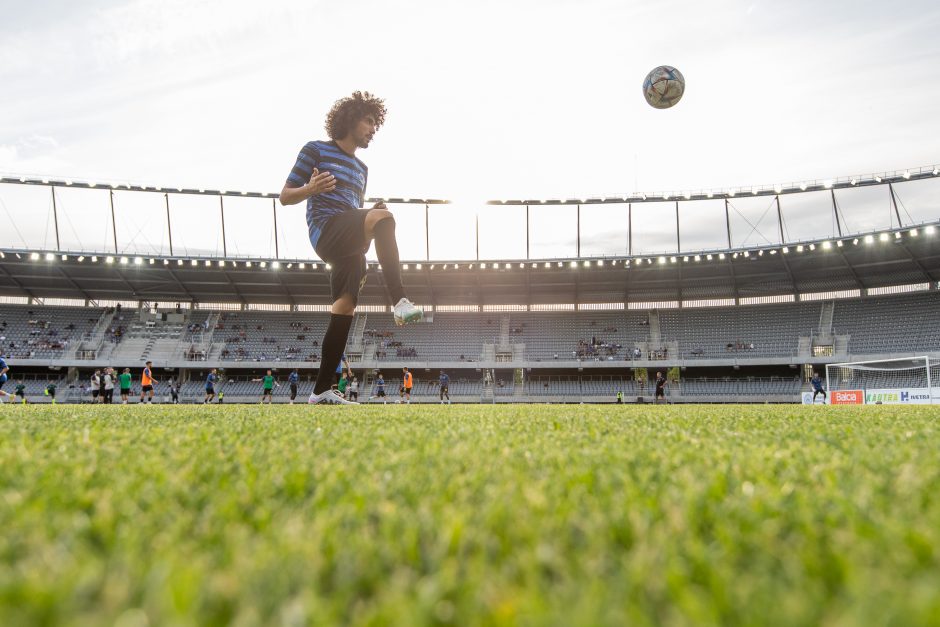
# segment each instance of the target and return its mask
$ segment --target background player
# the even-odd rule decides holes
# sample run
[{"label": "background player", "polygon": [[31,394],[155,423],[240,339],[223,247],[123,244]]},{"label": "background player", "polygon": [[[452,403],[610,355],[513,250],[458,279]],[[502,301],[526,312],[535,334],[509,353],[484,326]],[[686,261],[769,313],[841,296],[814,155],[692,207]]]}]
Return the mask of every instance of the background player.
[{"label": "background player", "polygon": [[127,404],[130,393],[131,392],[132,376],[129,368],[125,368],[119,376],[120,392],[122,404]]},{"label": "background player", "polygon": [[275,382],[272,370],[266,370],[266,374],[263,378],[253,379],[253,382],[263,382],[263,390],[260,402],[263,404],[266,397],[270,405],[273,401],[273,388],[280,385]]},{"label": "background player", "polygon": [[141,391],[140,402],[152,404],[152,400],[154,395],[154,385],[158,383],[152,376],[152,361],[147,361],[143,370],[141,380]]},{"label": "background player", "polygon": [[407,367],[403,367],[402,396],[406,403],[410,404],[412,388],[413,386],[413,377]]},{"label": "background player", "polygon": [[215,388],[215,384],[217,380],[217,369],[212,369],[207,376],[205,384],[205,393],[204,404],[209,404],[216,395]]},{"label": "background player", "polygon": [[823,383],[818,372],[814,372],[811,381],[812,386],[814,391],[812,400],[815,405],[816,397],[818,394],[822,394],[824,405],[827,401],[827,393],[824,388]]},{"label": "background player", "polygon": [[383,404],[387,403],[386,397],[385,386],[385,381],[383,376],[381,372],[377,373],[377,378],[374,383],[375,391],[375,395],[369,397],[370,399],[377,398],[382,398]]},{"label": "background player", "polygon": [[288,378],[288,382],[290,387],[290,404],[294,404],[295,399],[297,395],[299,379],[299,374],[296,368],[291,371]]},{"label": "background player", "polygon": [[369,209],[363,208],[369,168],[354,155],[357,149],[365,149],[385,120],[386,110],[384,101],[366,92],[354,92],[352,96],[337,101],[327,116],[326,129],[331,141],[309,141],[302,149],[280,195],[281,205],[291,205],[306,201],[309,239],[317,255],[332,266],[330,278],[333,303],[330,321],[323,340],[321,365],[309,403],[350,404],[331,390],[334,369],[344,350],[360,290],[367,277],[365,253],[374,239],[387,290],[394,307],[394,319],[399,325],[420,320],[424,314],[406,298],[402,284],[394,217],[381,201]]},{"label": "background player", "polygon": [[447,396],[447,404],[451,403],[449,395],[449,375],[446,374],[444,370],[441,370],[439,378],[440,392],[440,400],[442,405],[444,402],[444,397]]},{"label": "background player", "polygon": [[10,394],[2,389],[2,387],[8,379],[9,368],[2,355],[0,355],[0,402],[2,402],[2,399],[12,398]]},{"label": "background player", "polygon": [[665,393],[665,389],[667,384],[667,380],[661,371],[656,373],[655,388],[655,402],[659,403],[661,398],[663,402],[666,402]]}]

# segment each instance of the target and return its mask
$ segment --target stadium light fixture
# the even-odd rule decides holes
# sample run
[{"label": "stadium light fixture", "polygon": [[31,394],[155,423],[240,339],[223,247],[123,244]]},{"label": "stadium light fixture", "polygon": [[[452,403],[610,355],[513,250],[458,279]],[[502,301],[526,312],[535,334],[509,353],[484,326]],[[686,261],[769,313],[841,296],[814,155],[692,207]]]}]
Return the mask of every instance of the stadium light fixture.
[{"label": "stadium light fixture", "polygon": [[856,178],[852,178],[850,182],[850,183],[852,186],[856,186],[858,183],[858,179]]},{"label": "stadium light fixture", "polygon": [[875,176],[874,179],[876,183],[880,183],[882,182],[882,178],[879,176]]},{"label": "stadium light fixture", "polygon": [[689,261],[689,257],[690,256],[686,255],[684,256],[683,257],[683,262],[687,262]]},{"label": "stadium light fixture", "polygon": [[677,263],[677,259],[675,256],[671,256],[670,259],[670,263]]},{"label": "stadium light fixture", "polygon": [[895,232],[895,238],[896,240],[900,240],[902,237],[901,233],[899,232]]},{"label": "stadium light fixture", "polygon": [[778,251],[775,249],[771,249],[769,252],[770,255],[776,255]]},{"label": "stadium light fixture", "polygon": [[487,264],[484,262],[482,263],[480,263],[480,269],[485,269],[487,268]]},{"label": "stadium light fixture", "polygon": [[[507,269],[511,269],[511,264],[507,262],[507,263],[504,264],[504,269],[509,270]],[[498,264],[496,264],[497,270],[498,268]]]},{"label": "stadium light fixture", "polygon": [[824,183],[824,187],[827,189],[831,189],[832,188],[834,183],[833,180],[826,180]]},{"label": "stadium light fixture", "polygon": [[910,179],[911,175],[910,171],[908,170],[903,173],[903,178],[908,179]]},{"label": "stadium light fixture", "polygon": [[402,266],[402,270],[409,270],[409,264],[403,264]]},{"label": "stadium light fixture", "polygon": [[105,258],[105,262],[108,264],[113,264],[114,262],[114,257],[112,256],[108,256]]},{"label": "stadium light fixture", "polygon": [[585,267],[590,267],[591,264],[590,261],[584,261],[582,265]]},{"label": "stadium light fixture", "polygon": [[774,186],[774,189],[775,193],[780,194],[782,191],[782,186],[778,184]]},{"label": "stadium light fixture", "polygon": [[758,195],[759,191],[757,187],[752,187],[751,191],[752,195]]},{"label": "stadium light fixture", "polygon": [[935,176],[940,175],[940,169],[939,169],[935,167],[932,172],[933,175]]},{"label": "stadium light fixture", "polygon": [[198,260],[194,259],[192,259],[190,263],[191,263],[191,266],[195,266],[194,267],[198,265]]},{"label": "stadium light fixture", "polygon": [[156,262],[157,261],[153,258],[150,258],[149,261],[149,265],[154,265]]},{"label": "stadium light fixture", "polygon": [[700,262],[701,260],[701,256],[699,255],[695,255],[694,257],[694,261],[696,262]]},{"label": "stadium light fixture", "polygon": [[129,261],[129,260],[126,256],[122,256],[121,258],[120,256],[120,264],[123,265],[127,265]]},{"label": "stadium light fixture", "polygon": [[738,253],[736,252],[735,251],[732,255],[732,259],[736,259],[738,257]]},{"label": "stadium light fixture", "polygon": [[212,266],[212,262],[210,259],[206,259],[204,262],[204,266],[206,267],[210,267]]},{"label": "stadium light fixture", "polygon": [[844,246],[844,242],[841,240],[836,241],[837,247],[841,247],[840,248]]},{"label": "stadium light fixture", "polygon": [[853,241],[853,245],[858,245],[859,241],[859,239],[858,238],[854,238]]},{"label": "stadium light fixture", "polygon": [[929,225],[925,227],[925,233],[929,235],[931,235],[935,233],[935,228],[933,225]]},{"label": "stadium light fixture", "polygon": [[169,261],[168,259],[164,259],[163,261],[163,265],[165,266],[169,265]]},{"label": "stadium light fixture", "polygon": [[558,263],[557,261],[557,267],[561,268],[564,265],[563,262],[559,261]]},{"label": "stadium light fixture", "polygon": [[422,270],[423,267],[422,264],[418,263],[417,265],[416,263],[416,269],[418,270]]},{"label": "stadium light fixture", "polygon": [[710,261],[713,260],[713,255],[711,254],[707,254],[706,256],[706,260]]},{"label": "stadium light fixture", "polygon": [[78,262],[83,262],[85,258],[84,256],[79,256],[77,259]]},{"label": "stadium light fixture", "polygon": [[661,265],[662,265],[666,263],[666,257],[662,256],[661,255],[658,259],[658,263]]},{"label": "stadium light fixture", "polygon": [[604,265],[604,260],[597,260],[596,265],[599,267],[603,267]]},{"label": "stadium light fixture", "polygon": [[71,186],[73,183],[73,181],[69,179],[68,178],[65,182],[67,186]]},{"label": "stadium light fixture", "polygon": [[911,229],[909,232],[909,234],[913,237],[917,237],[918,235],[919,234],[917,229]]},{"label": "stadium light fixture", "polygon": [[545,262],[543,267],[547,269],[551,267],[551,263],[549,262]]},{"label": "stadium light fixture", "polygon": [[865,243],[868,244],[872,244],[874,241],[874,237],[871,235],[866,235],[864,238]]},{"label": "stadium light fixture", "polygon": [[577,262],[573,261],[571,261],[569,265],[571,266],[569,267],[573,269],[577,268]]},{"label": "stadium light fixture", "polygon": [[822,245],[823,249],[828,250],[830,250],[832,245],[831,246],[831,242],[827,241],[826,241],[822,243]]},{"label": "stadium light fixture", "polygon": [[781,251],[783,254],[787,254],[790,252],[789,247],[785,246],[784,246]]},{"label": "stadium light fixture", "polygon": [[98,260],[97,256],[93,256],[92,255],[91,260],[93,263],[97,263]]},{"label": "stadium light fixture", "polygon": [[331,264],[327,263],[326,263],[324,267],[327,271],[331,270],[332,268]]},{"label": "stadium light fixture", "polygon": [[750,256],[750,255],[749,251],[743,251],[743,255],[745,258],[749,258]]},{"label": "stadium light fixture", "polygon": [[300,262],[298,265],[298,269],[303,270],[304,270],[306,266],[304,262]]},{"label": "stadium light fixture", "polygon": [[730,197],[734,198],[736,194],[736,190],[732,189],[733,190],[729,190],[727,194],[729,198]]},{"label": "stadium light fixture", "polygon": [[796,251],[798,252],[802,252],[804,251],[804,247],[803,245],[799,245],[796,247]]},{"label": "stadium light fixture", "polygon": [[51,253],[46,253],[45,258],[45,260],[50,262],[53,261],[54,261],[54,255]]},{"label": "stadium light fixture", "polygon": [[810,243],[809,248],[811,251],[815,251],[816,249],[816,248],[815,244],[811,244]]},{"label": "stadium light fixture", "polygon": [[271,265],[272,267],[272,269],[276,270],[280,269],[281,265],[279,261],[273,261]]},{"label": "stadium light fixture", "polygon": [[30,254],[30,259],[34,261],[39,260],[40,257],[38,253],[34,252]]},{"label": "stadium light fixture", "polygon": [[719,260],[725,260],[727,257],[725,253],[719,253]]},{"label": "stadium light fixture", "polygon": [[764,251],[763,250],[759,250],[761,251],[758,251],[758,256],[762,256],[764,255]]},{"label": "stadium light fixture", "polygon": [[177,265],[180,266],[184,265],[184,260],[182,259],[178,259],[177,261]]},{"label": "stadium light fixture", "polygon": [[805,183],[801,183],[799,186],[799,187],[801,191],[806,191],[807,188],[807,184]]},{"label": "stadium light fixture", "polygon": [[66,261],[68,260],[68,256],[64,254],[60,256],[62,261]]},{"label": "stadium light fixture", "polygon": [[218,262],[218,266],[221,267],[225,267],[226,263],[225,260],[219,260]]},{"label": "stadium light fixture", "polygon": [[134,265],[142,265],[143,263],[143,259],[140,257],[135,257],[134,260]]},{"label": "stadium light fixture", "polygon": [[881,242],[885,242],[889,240],[888,234],[886,233],[882,233],[879,235],[879,239]]},{"label": "stadium light fixture", "polygon": [[267,266],[267,262],[265,261],[261,261],[259,265],[260,265],[261,268],[266,268]]}]

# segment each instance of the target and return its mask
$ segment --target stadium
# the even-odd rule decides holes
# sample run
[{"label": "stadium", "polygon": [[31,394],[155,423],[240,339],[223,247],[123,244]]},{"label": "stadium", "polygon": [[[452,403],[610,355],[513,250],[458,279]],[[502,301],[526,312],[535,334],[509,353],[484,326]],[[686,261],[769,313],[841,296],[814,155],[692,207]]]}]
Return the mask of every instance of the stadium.
[{"label": "stadium", "polygon": [[609,1],[505,2],[249,2],[245,0],[41,0],[6,10],[0,28],[0,239],[0,626],[362,626],[773,627],[940,625],[940,170],[935,139],[940,133],[940,8],[929,3]]},{"label": "stadium", "polygon": [[[936,166],[867,175],[741,189],[658,193],[633,197],[488,201],[487,207],[524,216],[525,258],[480,258],[479,216],[473,259],[430,258],[428,239],[451,203],[446,200],[386,198],[403,221],[424,221],[425,258],[403,260],[404,285],[428,314],[426,324],[395,328],[378,263],[372,263],[346,350],[349,365],[362,383],[362,398],[370,397],[376,373],[383,371],[390,390],[398,390],[403,365],[416,373],[415,402],[438,402],[438,372],[448,372],[454,402],[615,402],[619,391],[627,402],[651,402],[656,371],[669,374],[669,402],[801,402],[814,371],[826,375],[826,364],[919,358],[907,372],[898,372],[886,361],[879,377],[871,370],[828,383],[831,389],[926,389],[939,353],[937,291],[940,266],[935,198],[940,182]],[[32,401],[49,401],[44,388],[55,383],[58,402],[91,402],[91,373],[108,366],[137,373],[149,359],[160,379],[180,382],[180,402],[202,402],[205,373],[214,368],[225,373],[220,389],[226,402],[257,402],[261,387],[253,381],[270,368],[281,381],[295,368],[301,376],[300,395],[308,395],[319,364],[318,345],[330,317],[329,268],[312,254],[284,258],[278,251],[289,244],[272,194],[117,186],[94,182],[22,178],[2,180],[6,210],[30,217],[18,221],[18,229],[45,237],[3,248],[3,347]],[[230,255],[226,235],[227,218],[268,213],[275,255],[256,257]],[[546,208],[564,211],[572,226],[569,257],[533,258],[530,241]],[[222,247],[212,252],[187,244],[189,196],[218,212],[219,232],[201,235]],[[712,211],[724,220],[715,246],[688,248],[682,217]],[[116,215],[140,215],[156,199],[165,207],[159,242],[134,240],[135,224],[119,229]],[[623,240],[597,244],[580,230],[598,211],[623,217]],[[639,239],[643,225],[632,216],[668,210],[673,230]],[[72,226],[90,221],[108,225],[106,246],[80,246],[82,232]],[[787,237],[808,213],[823,225],[810,239]],[[287,386],[281,386],[273,400],[287,403]],[[602,247],[608,255],[582,254]],[[169,401],[168,385],[157,396]]]}]

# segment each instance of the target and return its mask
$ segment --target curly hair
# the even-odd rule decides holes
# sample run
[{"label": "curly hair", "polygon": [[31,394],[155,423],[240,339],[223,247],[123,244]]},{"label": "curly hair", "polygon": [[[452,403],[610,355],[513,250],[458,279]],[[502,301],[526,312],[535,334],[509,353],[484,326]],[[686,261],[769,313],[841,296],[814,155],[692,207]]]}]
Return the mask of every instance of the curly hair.
[{"label": "curly hair", "polygon": [[333,140],[343,139],[361,119],[370,114],[375,118],[377,128],[381,127],[385,120],[386,110],[384,100],[366,92],[355,91],[350,97],[343,98],[336,101],[326,117],[325,128],[329,136]]}]

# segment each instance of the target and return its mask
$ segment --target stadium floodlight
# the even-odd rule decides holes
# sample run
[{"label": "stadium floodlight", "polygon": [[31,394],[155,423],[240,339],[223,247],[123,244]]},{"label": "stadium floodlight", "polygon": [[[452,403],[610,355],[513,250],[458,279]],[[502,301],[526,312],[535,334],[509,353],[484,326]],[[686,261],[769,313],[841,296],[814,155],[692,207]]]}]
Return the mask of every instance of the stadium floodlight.
[{"label": "stadium floodlight", "polygon": [[70,179],[67,179],[65,182],[67,186],[71,186],[73,183],[74,182]]},{"label": "stadium floodlight", "polygon": [[416,269],[418,270],[422,270],[423,267],[422,264],[418,263],[417,265],[416,263]]},{"label": "stadium floodlight", "polygon": [[932,172],[933,175],[936,176],[939,174],[940,174],[940,169],[939,169],[935,167]]},{"label": "stadium floodlight", "polygon": [[919,234],[917,229],[911,229],[909,232],[909,234],[913,237],[917,237]]},{"label": "stadium floodlight", "polygon": [[169,265],[169,261],[168,259],[164,259],[162,264],[166,266]]},{"label": "stadium floodlight", "polygon": [[120,264],[125,265],[127,265],[129,261],[129,260],[126,256],[122,256],[121,258],[120,256]]},{"label": "stadium floodlight", "polygon": [[852,186],[856,186],[858,182],[858,179],[856,178],[852,178],[850,182],[850,183]]},{"label": "stadium floodlight", "polygon": [[732,189],[727,192],[728,197],[735,197],[736,193],[736,190]]},{"label": "stadium floodlight", "polygon": [[267,266],[267,262],[265,261],[261,261],[259,265],[260,265],[261,268],[266,268]]},{"label": "stadium floodlight", "polygon": [[831,180],[827,180],[824,182],[824,186],[826,189],[830,189],[832,188],[834,183],[833,180],[829,179]]},{"label": "stadium floodlight", "polygon": [[886,233],[882,233],[879,235],[879,239],[881,242],[885,242],[889,240],[888,234]]},{"label": "stadium floodlight", "polygon": [[92,255],[91,260],[93,263],[97,263],[98,260],[97,256],[93,256]]},{"label": "stadium floodlight", "polygon": [[584,261],[583,264],[584,267],[590,267],[591,264],[590,261]]},{"label": "stadium floodlight", "polygon": [[409,264],[403,264],[402,266],[402,270],[409,270]]},{"label": "stadium floodlight", "polygon": [[908,170],[903,173],[903,178],[908,179],[910,179],[911,175],[910,171]]},{"label": "stadium floodlight", "polygon": [[778,251],[775,249],[773,249],[769,251],[770,256],[771,255],[776,255]]},{"label": "stadium floodlight", "polygon": [[212,262],[210,259],[206,259],[204,262],[204,266],[206,267],[210,267],[212,266]]},{"label": "stadium floodlight", "polygon": [[666,263],[666,257],[662,256],[661,255],[658,259],[658,263],[661,265]]},{"label": "stadium floodlight", "polygon": [[880,183],[882,182],[882,178],[879,176],[875,176],[874,179],[876,183]]},{"label": "stadium floodlight", "polygon": [[192,259],[190,263],[191,263],[191,266],[197,266],[198,264],[198,260],[194,259]]},{"label": "stadium floodlight", "polygon": [[571,261],[569,265],[570,267],[570,268],[574,269],[577,268],[577,262],[575,261]]},{"label": "stadium floodlight", "polygon": [[300,262],[298,265],[298,269],[303,270],[304,270],[306,266],[304,262]]},{"label": "stadium floodlight", "polygon": [[252,262],[250,261],[245,261],[245,267],[247,268],[251,268],[252,266]]},{"label": "stadium floodlight", "polygon": [[799,187],[801,191],[806,191],[807,188],[807,184],[805,183],[801,183],[799,186]]},{"label": "stadium floodlight", "polygon": [[51,253],[46,253],[45,258],[46,261],[50,261],[50,262],[54,260],[54,255]]},{"label": "stadium floodlight", "polygon": [[750,256],[750,255],[749,251],[743,251],[743,253],[742,253],[745,258],[749,258]]},{"label": "stadium floodlight", "polygon": [[700,262],[701,260],[701,256],[699,255],[695,255],[694,257],[694,261],[696,262]]},{"label": "stadium floodlight", "polygon": [[708,198],[713,198],[714,195],[711,191],[706,194],[707,199]]},{"label": "stadium floodlight", "polygon": [[799,245],[796,247],[796,251],[798,252],[802,252],[804,251],[804,247],[803,245]]},{"label": "stadium floodlight", "polygon": [[823,249],[828,250],[830,250],[832,245],[830,241],[824,241],[822,244]]},{"label": "stadium floodlight", "polygon": [[143,263],[143,259],[140,257],[135,257],[134,260],[134,265],[142,265]]},{"label": "stadium floodlight", "polygon": [[546,262],[545,261],[544,266],[546,269],[551,267],[551,263],[550,262]]},{"label": "stadium floodlight", "polygon": [[108,264],[113,264],[114,262],[114,257],[112,256],[108,256],[105,258],[105,262]]},{"label": "stadium floodlight", "polygon": [[77,259],[78,262],[83,262],[85,258],[84,256],[79,256]]},{"label": "stadium floodlight", "polygon": [[689,261],[689,257],[690,256],[686,255],[684,256],[683,257],[683,262],[687,262]]},{"label": "stadium floodlight", "polygon": [[150,258],[149,261],[149,265],[154,265],[156,262],[157,261],[153,258]]},{"label": "stadium floodlight", "polygon": [[815,244],[810,243],[809,248],[811,251],[815,251],[816,247]]},{"label": "stadium floodlight", "polygon": [[677,263],[677,259],[675,256],[671,256],[670,258],[670,262],[673,263]]},{"label": "stadium floodlight", "polygon": [[929,225],[925,227],[925,233],[929,235],[931,235],[935,233],[935,228],[933,225]]},{"label": "stadium floodlight", "polygon": [[602,260],[597,260],[596,265],[600,267],[604,266],[604,261]]},{"label": "stadium floodlight", "polygon": [[865,243],[868,244],[872,244],[874,241],[874,237],[871,235],[866,235],[864,238]]},{"label": "stadium floodlight", "polygon": [[844,242],[842,240],[838,240],[836,243],[839,248],[840,246],[840,248],[844,246]]},{"label": "stadium floodlight", "polygon": [[331,264],[327,263],[326,262],[325,266],[324,266],[327,271],[331,270],[332,268]]},{"label": "stadium floodlight", "polygon": [[758,252],[758,256],[762,256],[764,255],[764,251],[763,250],[759,250]]},{"label": "stadium floodlight", "polygon": [[901,233],[899,232],[895,232],[895,238],[896,240],[900,240],[902,237]]},{"label": "stadium floodlight", "polygon": [[752,187],[751,191],[752,195],[758,195],[759,191],[757,187]]},{"label": "stadium floodlight", "polygon": [[782,186],[778,184],[774,186],[774,189],[775,193],[780,194],[782,191]]},{"label": "stadium floodlight", "polygon": [[34,261],[39,260],[40,257],[38,253],[34,252],[30,254],[30,259]]},{"label": "stadium floodlight", "polygon": [[276,261],[275,261],[270,265],[272,265],[272,269],[276,270],[280,269],[281,265],[280,262]]},{"label": "stadium floodlight", "polygon": [[219,260],[218,262],[218,266],[221,267],[225,267],[226,263],[225,260]]},{"label": "stadium floodlight", "polygon": [[785,246],[782,248],[782,252],[783,254],[787,254],[790,252],[789,247]]},{"label": "stadium floodlight", "polygon": [[859,239],[858,238],[854,238],[853,241],[853,245],[858,245],[859,241]]}]

